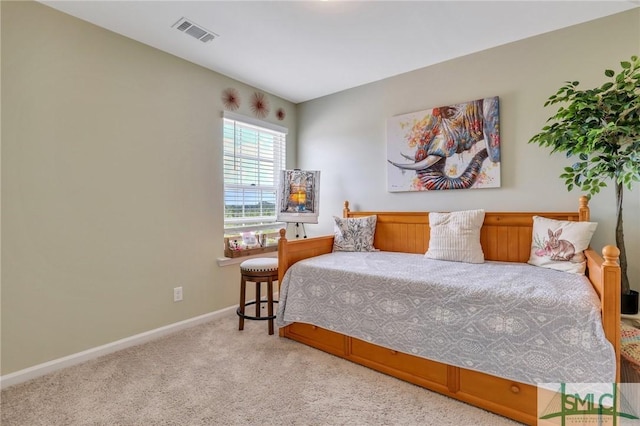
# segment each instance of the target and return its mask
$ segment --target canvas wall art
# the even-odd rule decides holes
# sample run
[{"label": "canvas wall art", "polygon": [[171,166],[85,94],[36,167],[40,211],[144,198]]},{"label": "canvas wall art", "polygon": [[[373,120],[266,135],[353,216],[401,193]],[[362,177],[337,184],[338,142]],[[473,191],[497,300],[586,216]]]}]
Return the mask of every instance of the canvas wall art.
[{"label": "canvas wall art", "polygon": [[500,187],[500,153],[499,100],[497,96],[391,117],[387,123],[387,183],[389,192],[417,191],[486,188]]},{"label": "canvas wall art", "polygon": [[319,205],[319,199],[320,171],[292,170],[283,170],[280,177],[278,196],[278,203],[277,220],[290,223],[318,223]]}]

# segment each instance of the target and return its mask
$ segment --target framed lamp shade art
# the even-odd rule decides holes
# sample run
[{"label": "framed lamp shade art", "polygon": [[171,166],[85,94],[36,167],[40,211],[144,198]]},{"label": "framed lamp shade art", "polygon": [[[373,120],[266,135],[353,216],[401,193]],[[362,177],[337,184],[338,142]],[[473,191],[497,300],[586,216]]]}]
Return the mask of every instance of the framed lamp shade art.
[{"label": "framed lamp shade art", "polygon": [[277,204],[277,221],[293,223],[318,223],[319,205],[320,171],[295,170],[283,170],[281,173],[278,191]]},{"label": "framed lamp shade art", "polygon": [[499,98],[495,96],[396,116],[387,120],[387,183],[389,192],[487,188],[500,187],[500,145]]}]

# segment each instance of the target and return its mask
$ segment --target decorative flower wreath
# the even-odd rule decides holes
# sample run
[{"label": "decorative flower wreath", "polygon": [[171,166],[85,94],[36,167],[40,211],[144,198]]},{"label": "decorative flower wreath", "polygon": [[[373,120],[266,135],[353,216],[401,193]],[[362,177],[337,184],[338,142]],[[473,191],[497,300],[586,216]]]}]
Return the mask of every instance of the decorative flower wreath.
[{"label": "decorative flower wreath", "polygon": [[263,93],[255,92],[252,97],[250,105],[251,109],[255,116],[259,118],[263,118],[267,116],[269,112],[269,104],[268,100]]},{"label": "decorative flower wreath", "polygon": [[240,100],[238,92],[235,88],[228,88],[223,91],[222,96],[222,101],[226,109],[234,111],[238,109],[240,105]]}]

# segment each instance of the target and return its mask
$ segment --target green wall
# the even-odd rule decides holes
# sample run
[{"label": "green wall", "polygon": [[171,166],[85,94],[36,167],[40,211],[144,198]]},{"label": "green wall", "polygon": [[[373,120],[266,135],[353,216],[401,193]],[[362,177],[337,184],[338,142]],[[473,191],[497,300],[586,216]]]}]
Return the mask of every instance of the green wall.
[{"label": "green wall", "polygon": [[[2,136],[2,264],[1,347],[2,375],[237,304],[240,275],[237,265],[218,267],[216,259],[223,256],[222,159],[222,90],[234,86],[245,99],[257,89],[34,2],[2,1]],[[290,160],[295,157],[295,105],[268,94],[273,111],[282,106],[287,112],[286,121],[269,120],[289,128]],[[173,287],[183,286],[184,301],[173,303]],[[246,104],[238,113],[252,116]]]},{"label": "green wall", "polygon": [[[543,107],[546,99],[568,80],[579,80],[584,88],[602,85],[606,68],[620,69],[620,62],[640,53],[640,8],[487,50],[306,102],[298,105],[298,167],[322,170],[319,225],[308,228],[318,234],[332,233],[331,215],[341,215],[343,201],[349,200],[353,209],[368,210],[446,211],[481,208],[492,211],[576,211],[581,193],[577,191],[568,192],[559,174],[576,159],[567,159],[564,153],[550,155],[550,150],[527,143],[542,127],[556,109]],[[387,192],[387,155],[386,122],[392,116],[498,95],[500,99],[501,164],[501,187],[460,191],[442,191],[393,193]],[[629,264],[629,277],[634,288],[640,291],[640,184],[625,195],[624,214],[625,238]],[[599,224],[591,244],[599,251],[605,244],[615,244],[615,194],[611,185],[591,200],[591,219]]]}]

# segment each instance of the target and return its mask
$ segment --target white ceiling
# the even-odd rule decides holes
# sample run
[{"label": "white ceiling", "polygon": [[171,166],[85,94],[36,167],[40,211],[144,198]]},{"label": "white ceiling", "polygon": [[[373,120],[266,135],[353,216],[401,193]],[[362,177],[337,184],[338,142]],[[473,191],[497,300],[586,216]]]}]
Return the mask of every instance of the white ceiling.
[{"label": "white ceiling", "polygon": [[[577,1],[337,1],[102,1],[91,0],[73,1],[41,0],[46,5],[177,56],[293,102],[298,103],[525,38],[639,7],[639,0]],[[183,16],[220,36],[214,40],[204,43],[171,27]]]}]

